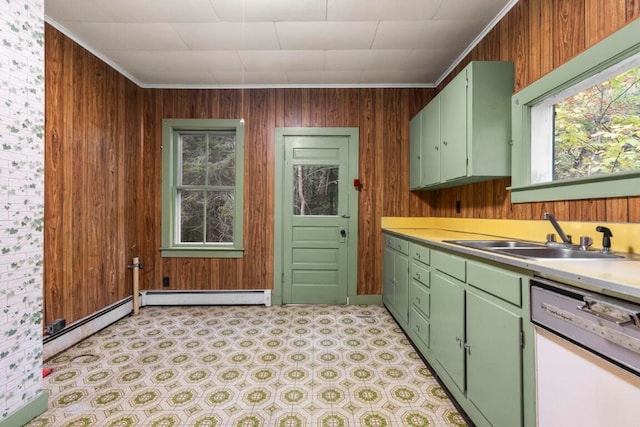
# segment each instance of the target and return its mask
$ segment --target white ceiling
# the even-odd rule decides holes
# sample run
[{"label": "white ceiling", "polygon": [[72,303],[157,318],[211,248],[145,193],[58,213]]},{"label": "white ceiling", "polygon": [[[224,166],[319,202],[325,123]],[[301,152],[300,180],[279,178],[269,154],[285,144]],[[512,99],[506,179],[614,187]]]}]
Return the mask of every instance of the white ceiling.
[{"label": "white ceiling", "polygon": [[515,4],[518,0],[45,0],[45,12],[47,21],[143,87],[262,87],[303,86],[435,86],[495,23]]}]

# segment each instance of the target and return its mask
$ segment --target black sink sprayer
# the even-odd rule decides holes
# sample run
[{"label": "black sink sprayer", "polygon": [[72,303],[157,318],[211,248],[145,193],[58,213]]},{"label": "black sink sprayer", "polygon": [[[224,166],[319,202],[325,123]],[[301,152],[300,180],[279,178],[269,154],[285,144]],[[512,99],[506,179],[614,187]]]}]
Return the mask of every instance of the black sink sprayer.
[{"label": "black sink sprayer", "polygon": [[597,226],[595,231],[603,233],[603,241],[602,239],[603,252],[610,252],[611,248],[611,237],[614,237],[613,236],[610,229],[606,227],[602,226]]}]

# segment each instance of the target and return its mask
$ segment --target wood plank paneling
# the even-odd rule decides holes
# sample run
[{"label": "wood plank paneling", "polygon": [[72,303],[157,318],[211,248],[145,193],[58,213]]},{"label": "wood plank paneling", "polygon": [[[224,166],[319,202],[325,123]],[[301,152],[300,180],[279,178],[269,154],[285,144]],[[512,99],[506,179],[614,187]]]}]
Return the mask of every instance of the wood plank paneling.
[{"label": "wood plank paneling", "polygon": [[45,29],[45,237],[44,295],[45,323],[62,316],[69,324],[131,294],[131,273],[126,267],[136,251],[137,228],[136,167],[139,161],[141,90],[110,67],[48,25]]},{"label": "wood plank paneling", "polygon": [[[382,248],[379,233],[381,217],[393,215],[539,219],[547,209],[561,220],[620,221],[640,222],[640,197],[587,201],[568,201],[511,205],[507,179],[436,191],[408,192],[408,121],[437,91],[432,89],[385,89],[363,88],[232,90],[140,89],[47,24],[45,40],[46,71],[45,180],[45,321],[64,316],[69,323],[131,294],[131,280],[126,265],[134,254],[141,255],[145,268],[141,274],[143,289],[162,289],[162,277],[170,277],[171,289],[228,289],[271,288],[273,284],[273,208],[275,128],[309,126],[358,127],[360,131],[360,177],[364,186],[358,195],[360,207],[358,250],[358,292],[362,295],[380,293]],[[161,232],[161,118],[237,118],[242,115],[247,121],[245,188],[245,258],[216,260],[164,259],[160,256]],[[521,0],[446,78],[440,88],[471,60],[514,60],[516,89],[526,86],[628,22],[640,16],[638,0]],[[455,200],[461,200],[462,212],[455,212]]]}]

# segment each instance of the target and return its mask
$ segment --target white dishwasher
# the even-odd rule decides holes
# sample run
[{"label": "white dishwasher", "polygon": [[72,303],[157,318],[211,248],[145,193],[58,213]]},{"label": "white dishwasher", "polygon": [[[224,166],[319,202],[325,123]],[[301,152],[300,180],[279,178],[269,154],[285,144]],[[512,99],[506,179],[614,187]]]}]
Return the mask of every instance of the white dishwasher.
[{"label": "white dishwasher", "polygon": [[537,424],[541,427],[569,426],[596,427],[640,426],[640,305],[583,290],[541,278],[534,278],[530,280],[532,321],[535,325],[537,408]]}]

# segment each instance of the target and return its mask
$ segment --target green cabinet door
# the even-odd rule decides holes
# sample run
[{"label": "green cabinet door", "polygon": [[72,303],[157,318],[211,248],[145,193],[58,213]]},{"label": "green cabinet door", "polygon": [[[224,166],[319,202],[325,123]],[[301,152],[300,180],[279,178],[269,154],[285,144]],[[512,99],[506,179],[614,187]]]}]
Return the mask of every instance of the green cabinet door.
[{"label": "green cabinet door", "polygon": [[388,305],[393,305],[394,291],[395,286],[394,277],[394,273],[395,251],[386,246],[385,245],[383,253],[383,298],[384,302]]},{"label": "green cabinet door", "polygon": [[466,297],[467,311],[466,325],[467,331],[467,397],[483,415],[492,426],[515,426],[522,425],[522,355],[520,343],[520,333],[522,326],[522,318],[518,315],[506,310],[476,291],[467,291]]},{"label": "green cabinet door", "polygon": [[394,304],[398,314],[404,323],[404,326],[408,325],[409,301],[409,261],[407,256],[397,253],[395,257],[395,276],[396,284]]},{"label": "green cabinet door", "polygon": [[446,181],[466,176],[467,172],[467,77],[466,70],[462,70],[440,93],[440,118],[441,150],[441,180]]},{"label": "green cabinet door", "polygon": [[440,182],[441,177],[440,164],[441,160],[440,155],[440,97],[436,96],[422,111],[422,186],[432,185]]},{"label": "green cabinet door", "polygon": [[423,187],[422,178],[422,149],[423,145],[422,136],[422,124],[423,110],[410,120],[410,151],[409,149],[410,157],[410,173],[409,178],[411,191]]},{"label": "green cabinet door", "polygon": [[465,292],[461,282],[440,272],[436,271],[431,280],[431,344],[436,360],[445,371],[460,391],[465,392],[465,364],[463,347],[465,335],[464,325]]}]

